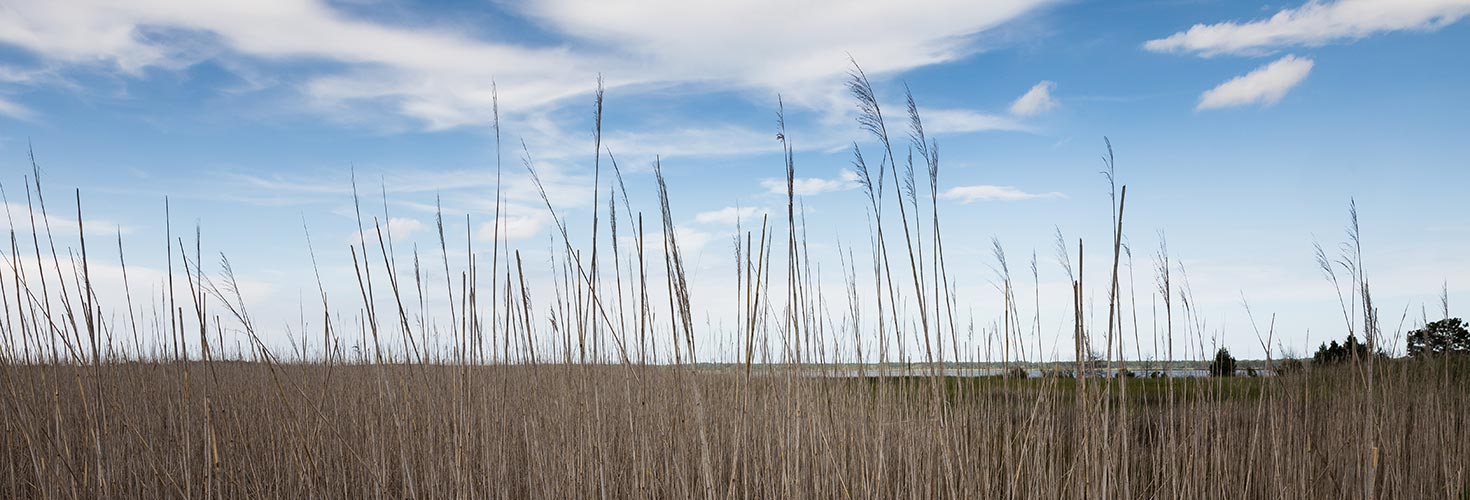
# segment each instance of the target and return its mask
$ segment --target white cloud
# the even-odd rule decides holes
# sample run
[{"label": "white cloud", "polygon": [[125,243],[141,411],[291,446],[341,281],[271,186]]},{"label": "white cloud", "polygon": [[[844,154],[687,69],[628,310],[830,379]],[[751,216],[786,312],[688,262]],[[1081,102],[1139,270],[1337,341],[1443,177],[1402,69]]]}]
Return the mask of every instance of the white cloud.
[{"label": "white cloud", "polygon": [[[502,241],[512,241],[525,240],[540,235],[547,221],[547,217],[536,214],[528,214],[526,215],[513,215],[503,216],[500,221],[499,234]],[[475,235],[478,240],[485,241],[494,241],[496,227],[494,220],[481,224]]]},{"label": "white cloud", "polygon": [[561,48],[538,48],[483,41],[451,30],[397,27],[352,18],[317,0],[288,0],[257,2],[202,1],[197,2],[80,0],[68,2],[22,2],[6,5],[7,15],[0,17],[0,42],[21,47],[55,62],[117,71],[138,78],[149,68],[179,69],[207,59],[242,59],[264,64],[301,61],[322,61],[342,64],[346,69],[310,76],[302,87],[312,102],[326,107],[358,99],[386,104],[395,112],[423,121],[432,129],[486,121],[490,113],[491,74],[501,77],[507,108],[534,107],[593,87],[596,63]]},{"label": "white cloud", "polygon": [[1242,76],[1236,77],[1202,93],[1196,110],[1214,109],[1255,104],[1270,106],[1282,99],[1290,90],[1302,82],[1308,75],[1313,67],[1313,60],[1289,55]]},{"label": "white cloud", "polygon": [[[675,225],[674,234],[681,256],[685,261],[686,266],[694,266],[695,262],[708,244],[716,240],[716,236],[712,233],[686,226]],[[648,227],[641,236],[643,250],[647,256],[649,262],[659,262],[665,255],[665,236],[660,227]],[[638,238],[633,235],[619,237],[620,244],[626,245],[631,248],[637,248]],[[663,264],[659,263],[656,268],[649,268],[653,271],[661,273]]]},{"label": "white cloud", "polygon": [[[378,228],[371,226],[371,221],[364,224],[363,235],[369,242],[376,242],[379,227],[381,228],[385,239],[391,237],[397,240],[410,240],[415,235],[428,227],[421,221],[413,218],[399,217],[391,217],[386,225],[380,223]],[[361,239],[354,233],[353,243],[360,243]]]},{"label": "white cloud", "polygon": [[652,0],[611,3],[599,0],[541,0],[528,5],[524,11],[568,35],[606,45],[635,56],[644,70],[665,72],[659,79],[685,81],[708,79],[744,86],[780,90],[788,94],[801,94],[806,86],[843,78],[848,70],[848,54],[861,61],[870,74],[890,73],[957,59],[973,52],[973,35],[999,26],[1050,2],[1043,0],[1002,0],[982,3],[959,0],[931,0],[895,3],[883,0],[815,1],[794,5],[784,0],[759,0],[740,2],[688,2],[677,0]]},{"label": "white cloud", "polygon": [[1064,194],[1058,192],[1036,193],[1029,193],[1010,186],[978,185],[954,187],[940,194],[940,199],[956,200],[966,204],[981,201],[1015,201],[1035,199],[1064,198]]},{"label": "white cloud", "polygon": [[1029,128],[1009,118],[965,109],[928,109],[920,108],[920,115],[927,133],[936,134],[964,133],[990,131],[1029,131]]},{"label": "white cloud", "polygon": [[1010,112],[1015,115],[1025,117],[1034,116],[1048,111],[1056,107],[1060,104],[1052,97],[1051,92],[1055,87],[1055,83],[1051,81],[1041,81],[1032,87],[1011,105]]},{"label": "white cloud", "polygon": [[0,64],[0,82],[7,83],[18,83],[25,84],[34,83],[38,81],[44,72],[37,70],[32,70],[22,69],[7,65]]},{"label": "white cloud", "polygon": [[[811,196],[831,192],[849,190],[859,187],[857,174],[851,170],[843,169],[837,178],[833,179],[815,178],[797,178],[792,180],[791,191],[798,196]],[[762,179],[759,184],[773,194],[786,195],[789,190],[785,179]]]},{"label": "white cloud", "polygon": [[0,115],[23,120],[28,120],[34,116],[33,111],[24,106],[0,96]]},{"label": "white cloud", "polygon": [[[390,195],[390,201],[406,197],[392,195],[431,195],[445,193],[445,213],[472,211],[478,214],[488,214],[494,211],[494,193],[497,175],[493,167],[437,170],[414,168],[385,167],[377,169],[357,171],[359,193],[363,196],[375,195],[380,189]],[[221,180],[236,189],[251,188],[271,193],[283,193],[298,197],[333,200],[349,199],[353,194],[349,173],[331,169],[313,173],[258,175],[242,172],[225,174]],[[591,203],[591,175],[574,174],[557,162],[537,161],[535,166],[552,204],[559,209],[585,207]],[[502,178],[504,202],[512,206],[505,209],[514,213],[518,206],[544,211],[544,202],[533,181],[522,166],[507,158]],[[450,203],[453,193],[470,194],[466,199]],[[415,206],[429,213],[435,212],[434,205]]]},{"label": "white cloud", "polygon": [[1186,31],[1177,33],[1165,38],[1147,41],[1144,46],[1148,50],[1158,52],[1191,53],[1207,56],[1222,54],[1255,54],[1293,46],[1318,46],[1330,43],[1355,40],[1381,33],[1406,30],[1432,31],[1453,23],[1470,14],[1470,0],[1341,0],[1334,2],[1311,0],[1301,7],[1281,10],[1267,19],[1241,23],[1232,21],[1213,24],[1196,24]]},{"label": "white cloud", "polygon": [[387,225],[387,230],[396,237],[401,235],[403,237],[408,238],[420,232],[426,228],[425,224],[417,219],[409,218],[391,217]]},{"label": "white cloud", "polygon": [[714,224],[733,225],[740,221],[767,213],[767,209],[756,207],[726,207],[718,210],[703,212],[696,214],[695,218],[696,222],[703,224]]},{"label": "white cloud", "polygon": [[[595,0],[541,0],[513,8],[517,14],[565,37],[549,46],[471,34],[445,20],[439,25],[397,25],[349,15],[320,0],[281,0],[252,2],[141,0],[135,1],[77,0],[64,2],[28,1],[7,3],[0,19],[0,42],[34,53],[43,61],[143,78],[149,68],[179,69],[207,60],[227,61],[226,67],[257,68],[289,63],[298,74],[280,84],[300,89],[308,103],[330,116],[362,116],[362,108],[407,117],[433,129],[488,123],[491,118],[491,81],[498,82],[503,114],[521,113],[591,92],[598,72],[606,74],[608,88],[628,87],[633,93],[677,85],[781,91],[792,105],[825,105],[822,99],[839,90],[851,54],[874,76],[955,60],[977,50],[975,36],[1037,9],[1049,0],[1004,0],[993,2],[938,0],[897,3],[880,0],[832,1],[793,7],[780,0],[720,3],[690,3],[668,0],[608,3]],[[314,66],[296,64],[304,61],[330,63]]]},{"label": "white cloud", "polygon": [[[643,131],[617,131],[607,134],[603,139],[605,147],[616,155],[620,161],[632,159],[650,160],[656,155],[663,158],[738,155],[779,152],[781,147],[773,132],[758,131],[754,129],[727,125],[718,125],[709,127],[681,127],[669,130]],[[587,150],[592,150],[589,143]]]},{"label": "white cloud", "polygon": [[[603,137],[604,146],[615,154],[623,168],[634,170],[645,168],[657,156],[664,158],[728,156],[780,153],[782,146],[773,130],[722,124],[710,126],[686,126],[663,130],[614,131]],[[926,133],[935,136],[991,131],[1030,131],[1028,127],[1011,118],[963,108],[919,108]],[[846,128],[841,124],[852,124],[851,117],[841,116],[839,125],[793,128],[787,130],[788,143],[795,151],[846,151],[850,146],[855,129]],[[541,128],[549,138],[539,139],[551,155],[566,148],[566,144],[578,144],[578,136],[552,127]],[[884,109],[904,109],[895,103]],[[585,149],[591,150],[591,143],[587,140]],[[785,192],[784,183],[780,192]]]},{"label": "white cloud", "polygon": [[[692,259],[705,249],[706,245],[714,240],[714,235],[711,233],[680,226],[676,226],[674,231],[681,255],[686,259]],[[662,239],[649,239],[650,243],[657,241],[661,243]],[[686,264],[693,265],[692,261]],[[662,252],[661,249],[656,252]]]},{"label": "white cloud", "polygon": [[[30,217],[34,214],[36,229],[44,238],[48,225],[54,235],[61,238],[74,237],[79,226],[75,218],[75,205],[67,209],[64,204],[60,207],[51,206],[44,217],[38,207],[33,210],[22,204],[11,202],[0,204],[0,210],[4,210],[6,214],[0,214],[0,228],[8,230],[12,229],[19,233],[29,233],[31,229]],[[114,238],[120,233],[125,235],[132,233],[132,228],[108,220],[86,216],[81,226],[85,235],[97,237]],[[71,215],[58,215],[58,209]],[[83,209],[88,208],[84,201]],[[14,222],[14,227],[10,226]]]},{"label": "white cloud", "polygon": [[[430,217],[442,212],[447,222],[467,214],[475,221],[475,238],[486,242],[493,238],[493,218],[497,211],[495,202],[496,172],[491,168],[434,170],[390,167],[385,169],[361,170],[357,172],[360,194],[369,197],[381,190],[388,194],[390,203]],[[243,173],[227,174],[222,180],[243,196],[239,202],[272,204],[283,198],[298,203],[340,203],[352,201],[352,185],[346,172],[325,170],[321,173],[281,174],[262,176]],[[551,219],[539,190],[521,165],[508,164],[502,177],[501,204],[498,209],[501,216],[501,237],[510,240],[524,240],[543,234]],[[574,174],[558,162],[536,161],[536,168],[549,202],[557,211],[586,208],[592,203],[592,179],[590,175]],[[400,222],[393,232],[397,239],[400,229],[413,233],[421,229],[433,230],[432,223],[423,223],[417,228],[412,222]],[[377,206],[378,200],[363,199],[364,210]],[[354,218],[349,205],[342,215]],[[365,216],[370,224],[372,215],[364,211]]]}]

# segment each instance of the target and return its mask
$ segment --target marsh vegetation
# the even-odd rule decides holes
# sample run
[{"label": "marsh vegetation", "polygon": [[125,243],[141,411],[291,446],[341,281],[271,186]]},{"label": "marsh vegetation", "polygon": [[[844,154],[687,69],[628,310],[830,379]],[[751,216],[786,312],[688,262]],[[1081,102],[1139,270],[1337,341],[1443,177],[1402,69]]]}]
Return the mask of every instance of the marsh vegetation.
[{"label": "marsh vegetation", "polygon": [[[995,243],[1001,316],[978,332],[956,295],[938,201],[941,160],[911,95],[895,120],[859,68],[848,83],[868,138],[853,147],[852,162],[868,206],[870,261],[843,260],[843,294],[830,295],[818,284],[794,183],[798,166],[781,122],[787,211],[741,230],[732,243],[738,287],[724,298],[691,297],[665,178],[655,165],[659,205],[648,219],[629,202],[621,168],[601,147],[602,94],[596,95],[597,151],[588,152],[598,188],[588,234],[575,235],[543,192],[555,233],[554,293],[532,297],[521,254],[498,235],[489,249],[467,249],[464,261],[451,260],[440,218],[438,252],[399,261],[387,226],[358,212],[360,237],[350,252],[360,297],[318,296],[317,327],[282,347],[249,314],[227,258],[210,267],[196,235],[169,234],[168,274],[152,308],[98,303],[89,266],[104,246],[79,229],[51,227],[37,168],[25,181],[31,212],[14,214],[0,269],[4,348],[0,353],[0,497],[25,498],[1449,498],[1470,494],[1470,362],[1439,351],[1409,359],[1345,353],[1334,362],[1281,359],[1274,328],[1256,331],[1270,377],[1088,376],[1172,367],[1186,359],[1222,374],[1237,371],[1235,358],[1185,359],[1178,352],[1214,353],[1177,260],[1162,243],[1152,257],[1154,310],[1141,310],[1119,262],[1134,256],[1124,245],[1127,188],[1117,183],[1110,143],[1105,158],[1112,237],[1091,254],[1058,232],[1055,258],[1071,281],[1070,354],[1047,360],[1031,325],[1040,321],[1039,292],[1012,278],[1001,244]],[[1340,256],[1318,249],[1319,262],[1343,305],[1343,327],[1364,353],[1376,353],[1400,337],[1382,328],[1364,271],[1355,208]],[[700,335],[693,300],[724,300],[740,319],[720,335],[734,359],[713,360]],[[988,360],[1012,376],[954,377],[946,370]],[[1083,258],[1098,255],[1111,280],[1083,284]],[[1084,292],[1099,290],[1107,309],[1100,322],[1084,312]],[[449,308],[428,319],[425,293],[439,294]],[[1052,362],[1046,377],[1010,371],[1040,361]],[[54,235],[75,229],[77,245],[58,249]],[[1139,359],[1138,345],[1158,345],[1159,359]],[[873,368],[890,363],[908,367],[901,375]],[[428,267],[443,267],[437,283],[424,279]],[[523,165],[534,179],[537,166],[527,153]]]}]

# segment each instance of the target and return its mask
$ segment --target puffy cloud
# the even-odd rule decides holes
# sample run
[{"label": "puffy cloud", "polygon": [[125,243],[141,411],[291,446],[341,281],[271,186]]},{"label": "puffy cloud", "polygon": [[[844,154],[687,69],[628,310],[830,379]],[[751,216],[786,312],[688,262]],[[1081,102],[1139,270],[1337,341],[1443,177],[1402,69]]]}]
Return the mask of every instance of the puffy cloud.
[{"label": "puffy cloud", "polygon": [[424,223],[417,219],[409,218],[391,217],[387,225],[387,230],[396,236],[401,235],[404,237],[410,237],[415,234],[422,231],[426,227]]},{"label": "puffy cloud", "polygon": [[1041,81],[1032,87],[1011,105],[1010,112],[1015,115],[1025,117],[1034,116],[1048,111],[1058,106],[1059,102],[1052,97],[1051,92],[1055,87],[1055,83],[1050,81]]}]

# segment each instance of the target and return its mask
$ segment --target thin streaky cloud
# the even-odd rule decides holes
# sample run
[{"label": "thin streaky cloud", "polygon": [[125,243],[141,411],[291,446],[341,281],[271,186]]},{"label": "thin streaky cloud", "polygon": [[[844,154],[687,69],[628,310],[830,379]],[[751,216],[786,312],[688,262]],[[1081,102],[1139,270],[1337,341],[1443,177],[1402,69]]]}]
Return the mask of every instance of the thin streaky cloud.
[{"label": "thin streaky cloud", "polygon": [[1356,40],[1379,34],[1400,31],[1434,31],[1459,21],[1470,14],[1470,0],[1415,0],[1411,1],[1343,0],[1328,2],[1312,0],[1297,8],[1283,9],[1269,18],[1246,22],[1229,21],[1212,24],[1197,24],[1185,31],[1145,42],[1144,48],[1153,52],[1194,54],[1207,57],[1224,54],[1256,55],[1290,47],[1309,47]]},{"label": "thin streaky cloud", "polygon": [[964,204],[989,201],[1018,201],[1038,199],[1048,199],[1065,198],[1065,194],[1058,192],[1030,193],[1012,186],[980,185],[970,185],[966,186],[956,186],[940,194],[940,199],[954,200]]},{"label": "thin streaky cloud", "polygon": [[29,108],[20,104],[14,102],[4,97],[0,97],[0,115],[22,120],[30,120],[35,116],[33,111]]},{"label": "thin streaky cloud", "polygon": [[[792,180],[791,191],[796,196],[812,196],[831,192],[851,190],[860,187],[857,174],[851,170],[843,169],[837,178],[797,178]],[[771,179],[762,179],[759,184],[770,193],[784,195],[788,193],[788,187],[785,179]]]},{"label": "thin streaky cloud", "polygon": [[740,207],[730,206],[716,210],[703,212],[696,214],[695,221],[702,224],[710,224],[733,225],[740,221],[744,220],[767,213],[766,208],[754,207]]},{"label": "thin streaky cloud", "polygon": [[1306,79],[1315,64],[1311,59],[1288,55],[1244,75],[1233,78],[1203,93],[1197,106],[1196,110],[1207,110],[1258,104],[1262,106],[1270,106],[1276,104],[1292,89]]},{"label": "thin streaky cloud", "polygon": [[[405,118],[431,131],[486,124],[493,120],[491,81],[497,82],[502,114],[515,115],[562,104],[595,91],[597,74],[606,74],[606,87],[633,93],[679,85],[717,90],[738,89],[781,92],[790,106],[830,107],[832,95],[850,68],[847,56],[856,57],[874,77],[961,59],[977,51],[975,35],[996,28],[1049,4],[1050,0],[1010,0],[983,3],[958,0],[926,0],[899,4],[880,0],[834,1],[795,10],[778,0],[716,4],[654,0],[611,3],[588,0],[538,0],[509,8],[508,15],[547,27],[562,43],[548,45],[476,35],[447,25],[404,25],[355,17],[321,0],[284,0],[273,2],[76,1],[8,3],[0,20],[0,43],[27,51],[44,63],[143,80],[155,69],[180,71],[207,61],[224,61],[241,74],[270,74],[286,65],[294,70],[280,79],[251,79],[296,91],[307,109],[334,120],[383,115]],[[752,24],[770,27],[759,31],[743,28]],[[307,68],[293,62],[327,63]],[[151,36],[163,32],[181,36]]]},{"label": "thin streaky cloud", "polygon": [[521,241],[540,235],[548,222],[550,217],[538,211],[524,215],[505,215],[501,217],[498,228],[494,221],[481,223],[475,233],[475,238],[480,241],[492,242],[496,241],[498,229],[498,237],[501,241]]}]

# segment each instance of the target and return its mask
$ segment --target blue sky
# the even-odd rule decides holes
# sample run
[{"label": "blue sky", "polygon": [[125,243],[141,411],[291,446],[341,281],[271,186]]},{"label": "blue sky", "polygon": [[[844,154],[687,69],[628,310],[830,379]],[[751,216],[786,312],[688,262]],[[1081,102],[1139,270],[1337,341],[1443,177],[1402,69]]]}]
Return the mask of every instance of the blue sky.
[{"label": "blue sky", "polygon": [[1435,320],[1442,283],[1456,316],[1470,300],[1470,224],[1463,194],[1470,181],[1470,22],[1470,0],[1274,2],[1206,1],[760,2],[720,5],[655,1],[408,2],[395,0],[212,2],[8,2],[0,6],[0,165],[8,199],[20,207],[33,146],[52,205],[74,214],[67,191],[80,188],[89,233],[124,236],[135,293],[147,293],[163,266],[163,199],[169,197],[177,231],[200,224],[207,253],[226,252],[264,324],[299,326],[297,312],[316,290],[302,222],[309,226],[328,287],[349,316],[356,291],[347,246],[356,240],[350,179],[355,170],[367,210],[394,220],[395,238],[432,249],[435,197],[445,209],[451,240],[489,249],[481,230],[493,217],[496,160],[491,89],[498,91],[509,233],[533,262],[547,262],[552,225],[521,164],[524,153],[533,157],[557,209],[579,236],[591,221],[593,94],[600,74],[606,85],[604,144],[625,170],[633,208],[657,214],[651,162],[661,156],[680,230],[694,257],[695,300],[716,333],[735,309],[720,297],[732,272],[733,209],[784,216],[784,195],[768,188],[784,171],[775,129],[778,101],[784,105],[811,242],[834,300],[841,298],[836,244],[867,252],[866,200],[850,177],[853,142],[876,156],[842,84],[853,59],[869,74],[890,117],[900,116],[906,84],[941,149],[940,204],[958,297],[982,329],[1000,315],[990,239],[1002,241],[1016,270],[1035,250],[1042,273],[1042,344],[1065,346],[1067,280],[1053,254],[1055,232],[1089,242],[1087,282],[1104,284],[1110,219],[1107,184],[1100,174],[1105,135],[1114,143],[1119,181],[1130,187],[1124,234],[1134,255],[1141,328],[1149,328],[1153,259],[1162,230],[1176,261],[1184,263],[1206,325],[1201,335],[1254,358],[1264,354],[1240,302],[1247,298],[1262,330],[1274,313],[1277,340],[1300,353],[1344,332],[1334,292],[1313,262],[1313,241],[1333,249],[1342,238],[1352,198],[1362,213],[1367,268],[1388,334],[1426,315]]}]

